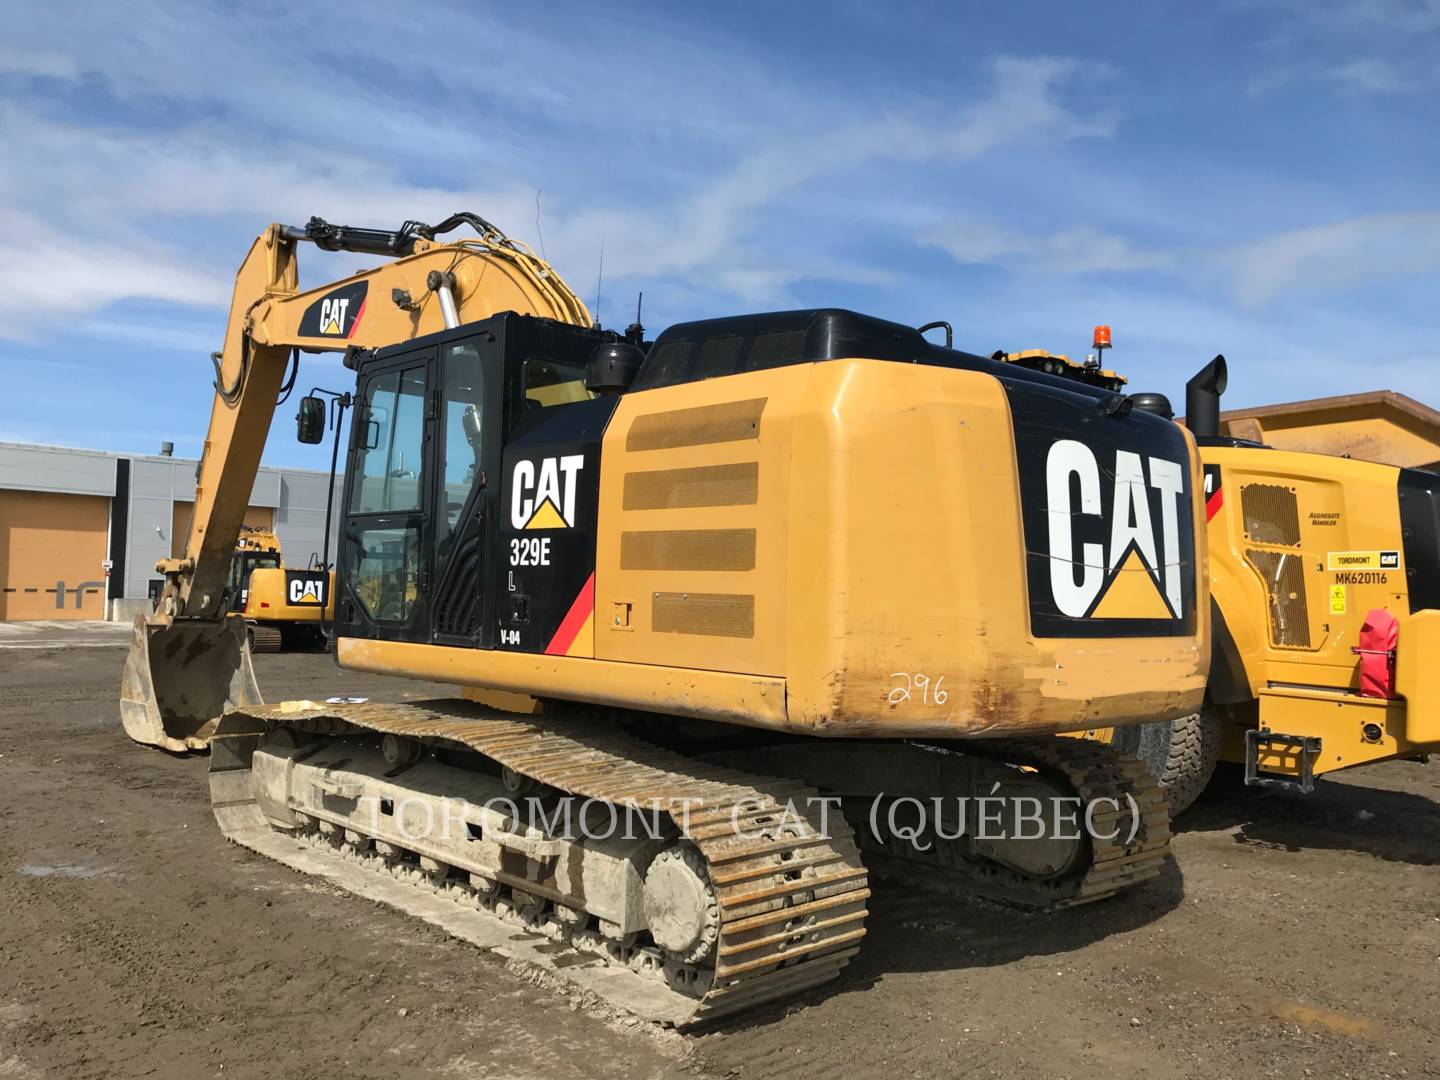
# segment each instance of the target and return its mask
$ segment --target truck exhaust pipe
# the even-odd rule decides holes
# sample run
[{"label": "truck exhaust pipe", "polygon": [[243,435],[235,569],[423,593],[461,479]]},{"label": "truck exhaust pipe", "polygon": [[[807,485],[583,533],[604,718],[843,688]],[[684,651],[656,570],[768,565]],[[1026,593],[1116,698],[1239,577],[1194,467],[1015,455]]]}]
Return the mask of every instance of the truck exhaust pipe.
[{"label": "truck exhaust pipe", "polygon": [[1195,437],[1214,437],[1219,435],[1220,398],[1227,386],[1227,364],[1224,355],[1218,355],[1186,383],[1186,406],[1185,425]]},{"label": "truck exhaust pipe", "polygon": [[143,614],[135,619],[131,646],[124,667],[120,701],[122,723],[127,734],[136,741],[177,753],[206,749],[222,715],[231,709],[263,704],[252,665],[244,618],[234,614],[218,622],[191,620],[153,622]]}]

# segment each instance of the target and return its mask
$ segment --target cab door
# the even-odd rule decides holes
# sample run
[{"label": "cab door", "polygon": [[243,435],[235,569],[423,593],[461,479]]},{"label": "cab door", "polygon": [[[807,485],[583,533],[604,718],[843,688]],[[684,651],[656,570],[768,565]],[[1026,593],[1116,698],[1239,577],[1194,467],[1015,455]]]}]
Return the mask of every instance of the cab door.
[{"label": "cab door", "polygon": [[492,492],[499,467],[504,364],[495,335],[471,332],[469,336],[452,335],[432,346],[384,359],[362,373],[347,481],[345,525],[336,624],[339,636],[490,648],[494,638],[494,597],[485,580],[496,536]]},{"label": "cab door", "polygon": [[336,617],[336,634],[396,641],[424,641],[429,639],[428,595],[431,581],[430,516],[432,497],[425,478],[432,474],[434,409],[431,391],[436,363],[436,349],[430,348],[391,358],[364,371],[359,388],[360,404],[353,423],[346,489],[345,526],[340,539],[341,592]]},{"label": "cab door", "polygon": [[503,413],[504,349],[494,333],[483,333],[440,345],[436,369],[438,383],[430,548],[433,593],[428,613],[431,640],[440,644],[487,648],[495,645],[496,605],[491,568],[496,540]]}]

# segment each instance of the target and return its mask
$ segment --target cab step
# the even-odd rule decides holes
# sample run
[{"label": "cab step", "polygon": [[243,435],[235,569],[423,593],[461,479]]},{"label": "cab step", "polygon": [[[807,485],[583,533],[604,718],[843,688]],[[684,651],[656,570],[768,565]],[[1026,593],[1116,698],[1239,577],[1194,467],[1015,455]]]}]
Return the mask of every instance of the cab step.
[{"label": "cab step", "polygon": [[[1264,729],[1252,729],[1245,730],[1245,764],[1244,781],[1247,786],[1262,786],[1295,789],[1304,794],[1310,794],[1315,788],[1314,764],[1321,751],[1322,741],[1320,737],[1291,735]],[[1285,773],[1269,772],[1262,773],[1259,764],[1262,754],[1277,754],[1295,758],[1294,772]]]}]

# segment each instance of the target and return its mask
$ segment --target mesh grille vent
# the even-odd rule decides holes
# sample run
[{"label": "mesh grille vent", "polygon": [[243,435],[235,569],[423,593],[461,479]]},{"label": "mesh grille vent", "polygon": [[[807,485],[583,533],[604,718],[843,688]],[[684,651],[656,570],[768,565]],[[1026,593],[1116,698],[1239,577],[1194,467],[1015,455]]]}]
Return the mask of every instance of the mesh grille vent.
[{"label": "mesh grille vent", "polygon": [[628,570],[750,571],[756,567],[756,531],[752,529],[716,529],[712,530],[676,530],[624,532],[621,537],[621,569]]},{"label": "mesh grille vent", "polygon": [[1241,501],[1246,533],[1249,539],[1256,543],[1289,546],[1298,546],[1300,542],[1300,528],[1296,495],[1293,489],[1279,485],[1249,484],[1241,488]]},{"label": "mesh grille vent", "polygon": [[721,506],[754,505],[758,498],[758,462],[741,463],[629,473],[624,478],[624,510],[634,510]]},{"label": "mesh grille vent", "polygon": [[1292,553],[1252,549],[1246,549],[1246,558],[1260,573],[1265,580],[1268,593],[1272,643],[1278,646],[1305,648],[1310,646],[1310,630],[1302,556]]},{"label": "mesh grille vent", "polygon": [[645,451],[758,439],[761,419],[767,398],[728,402],[637,416],[627,432],[626,451]]},{"label": "mesh grille vent", "polygon": [[652,629],[657,632],[740,638],[752,638],[754,634],[754,596],[739,594],[655,593],[652,602]]}]

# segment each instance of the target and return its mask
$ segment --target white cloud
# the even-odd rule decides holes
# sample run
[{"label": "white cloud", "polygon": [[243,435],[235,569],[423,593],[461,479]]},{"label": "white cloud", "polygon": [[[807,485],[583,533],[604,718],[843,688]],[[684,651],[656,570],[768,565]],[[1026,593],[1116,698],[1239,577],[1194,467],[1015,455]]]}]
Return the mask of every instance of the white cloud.
[{"label": "white cloud", "polygon": [[1399,275],[1416,274],[1440,270],[1440,211],[1366,215],[1342,222],[1279,232],[1223,254],[1219,259],[1233,275],[1237,300],[1248,305],[1264,304],[1286,291],[1311,288],[1325,288]]},{"label": "white cloud", "polygon": [[1363,93],[1390,94],[1402,92],[1414,85],[1403,76],[1400,67],[1395,62],[1374,57],[1361,57],[1327,70],[1325,76],[1346,88]]},{"label": "white cloud", "polygon": [[917,241],[941,248],[959,263],[996,265],[1018,273],[1060,275],[1107,274],[1142,271],[1161,272],[1202,290],[1221,284],[1243,307],[1265,306],[1286,293],[1323,290],[1351,284],[1440,271],[1440,211],[1413,212],[1366,215],[1340,222],[1275,232],[1247,243],[1220,248],[1180,247],[1165,249],[1142,246],[1123,236],[1084,227],[1046,233],[1021,233],[973,219],[947,219],[917,233]]},{"label": "white cloud", "polygon": [[40,47],[25,47],[14,40],[0,40],[0,74],[23,75],[65,79],[76,79],[80,73],[80,68],[73,55],[57,50]]},{"label": "white cloud", "polygon": [[1254,0],[1241,6],[1253,13],[1280,16],[1279,30],[1256,43],[1264,61],[1248,86],[1252,94],[1268,93],[1294,84],[1327,83],[1350,95],[1386,95],[1428,92],[1436,86],[1435,48],[1440,29],[1440,0]]},{"label": "white cloud", "polygon": [[181,265],[153,245],[134,248],[81,235],[67,234],[28,222],[12,228],[0,214],[0,339],[23,339],[59,318],[69,319],[122,300],[158,300],[184,305],[219,306],[228,296],[230,284],[220,276]]},{"label": "white cloud", "polygon": [[988,223],[951,218],[920,234],[919,241],[941,248],[961,263],[996,264],[1019,270],[1053,274],[1079,274],[1099,272],[1124,272],[1170,269],[1175,261],[1174,253],[1144,248],[1123,237],[1087,227],[1068,229],[1048,234],[1029,234],[1010,231]]}]

